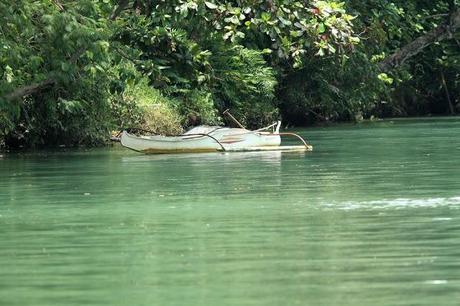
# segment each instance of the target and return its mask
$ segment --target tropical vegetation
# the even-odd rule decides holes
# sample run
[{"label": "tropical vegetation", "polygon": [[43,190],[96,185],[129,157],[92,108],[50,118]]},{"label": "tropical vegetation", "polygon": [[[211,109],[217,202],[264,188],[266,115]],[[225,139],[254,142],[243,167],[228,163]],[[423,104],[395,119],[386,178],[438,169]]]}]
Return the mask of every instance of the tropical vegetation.
[{"label": "tropical vegetation", "polygon": [[28,147],[48,145],[96,145],[106,143],[111,132],[128,127],[136,127],[166,133],[179,133],[188,126],[199,124],[222,124],[224,119],[219,114],[229,108],[247,127],[259,126],[281,117],[288,125],[305,125],[321,122],[382,117],[439,114],[456,114],[460,112],[460,19],[459,0],[347,0],[343,2],[311,0],[22,0],[13,1],[0,0],[0,145],[11,147]]}]

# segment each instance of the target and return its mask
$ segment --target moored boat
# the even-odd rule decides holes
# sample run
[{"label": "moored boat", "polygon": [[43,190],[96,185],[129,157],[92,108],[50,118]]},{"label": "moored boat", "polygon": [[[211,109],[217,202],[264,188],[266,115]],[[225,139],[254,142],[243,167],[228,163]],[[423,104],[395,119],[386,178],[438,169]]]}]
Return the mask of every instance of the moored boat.
[{"label": "moored boat", "polygon": [[[312,147],[305,142],[300,136],[290,133],[278,133],[282,122],[278,121],[268,127],[257,130],[248,130],[244,128],[233,128],[214,126],[198,126],[181,135],[175,136],[164,136],[160,135],[146,136],[137,136],[126,131],[122,132],[120,140],[123,146],[136,151],[146,153],[176,153],[209,152],[231,152],[254,151],[311,151]],[[282,135],[298,137],[302,142],[302,145],[290,146],[281,146],[281,138]],[[266,131],[272,127],[272,131]]]}]

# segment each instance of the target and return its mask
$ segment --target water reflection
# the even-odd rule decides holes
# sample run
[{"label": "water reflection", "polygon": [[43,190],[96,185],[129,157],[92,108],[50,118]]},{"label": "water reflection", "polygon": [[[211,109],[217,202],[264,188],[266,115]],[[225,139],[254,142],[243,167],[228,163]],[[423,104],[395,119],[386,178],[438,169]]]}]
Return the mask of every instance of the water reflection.
[{"label": "water reflection", "polygon": [[304,156],[305,152],[291,152],[289,153],[277,151],[257,151],[255,152],[225,152],[207,153],[163,154],[150,154],[152,155],[139,154],[127,156],[122,158],[122,162],[159,161],[188,161],[192,163],[220,162],[220,163],[248,161],[262,161],[272,163],[280,163],[282,154],[288,154],[298,156]]}]

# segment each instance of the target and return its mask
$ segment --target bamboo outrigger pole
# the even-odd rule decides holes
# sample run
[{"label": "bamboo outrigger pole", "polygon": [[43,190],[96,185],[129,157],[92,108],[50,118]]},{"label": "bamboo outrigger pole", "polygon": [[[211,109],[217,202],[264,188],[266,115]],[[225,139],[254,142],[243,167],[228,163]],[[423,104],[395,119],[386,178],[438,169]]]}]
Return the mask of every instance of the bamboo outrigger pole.
[{"label": "bamboo outrigger pole", "polygon": [[230,114],[229,109],[226,109],[223,113],[223,115],[226,115],[236,124],[241,128],[244,129],[246,128],[235,118]]}]

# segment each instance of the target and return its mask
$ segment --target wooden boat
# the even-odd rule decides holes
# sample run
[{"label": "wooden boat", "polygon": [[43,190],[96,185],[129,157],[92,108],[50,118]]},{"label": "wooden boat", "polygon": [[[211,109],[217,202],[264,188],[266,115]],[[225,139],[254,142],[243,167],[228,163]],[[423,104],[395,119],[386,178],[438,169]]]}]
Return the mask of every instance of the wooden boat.
[{"label": "wooden boat", "polygon": [[[164,136],[160,135],[146,136],[137,136],[126,131],[122,132],[120,140],[123,146],[136,151],[146,153],[179,153],[202,152],[233,152],[256,151],[312,151],[312,146],[307,144],[300,136],[292,133],[279,133],[281,122],[279,121],[265,128],[257,130],[248,130],[244,128],[233,128],[214,126],[198,126],[181,135],[175,136]],[[302,145],[281,146],[281,136],[293,136],[302,141]],[[273,131],[266,131],[271,128]]]}]

